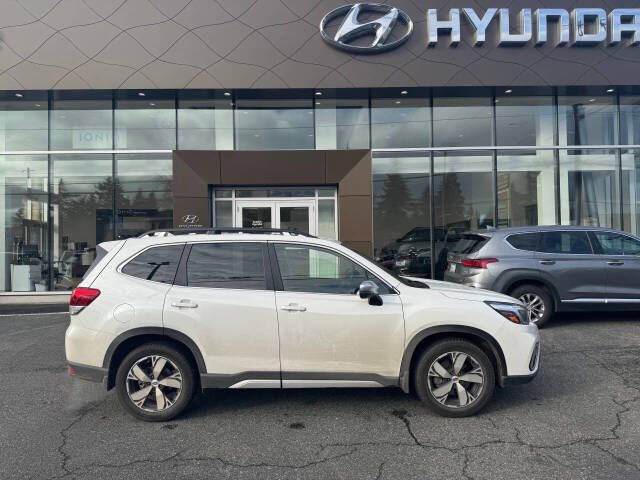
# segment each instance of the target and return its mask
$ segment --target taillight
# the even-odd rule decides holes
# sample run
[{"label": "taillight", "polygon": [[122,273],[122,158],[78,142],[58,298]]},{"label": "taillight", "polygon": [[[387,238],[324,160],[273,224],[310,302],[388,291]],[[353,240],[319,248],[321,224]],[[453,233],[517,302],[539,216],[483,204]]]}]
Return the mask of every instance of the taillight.
[{"label": "taillight", "polygon": [[488,258],[486,259],[465,259],[461,261],[462,265],[466,267],[482,269],[486,269],[488,264],[498,262],[498,259],[494,258]]},{"label": "taillight", "polygon": [[90,304],[100,295],[100,291],[96,289],[78,287],[73,290],[70,300],[70,314],[74,315],[80,313],[84,308]]}]

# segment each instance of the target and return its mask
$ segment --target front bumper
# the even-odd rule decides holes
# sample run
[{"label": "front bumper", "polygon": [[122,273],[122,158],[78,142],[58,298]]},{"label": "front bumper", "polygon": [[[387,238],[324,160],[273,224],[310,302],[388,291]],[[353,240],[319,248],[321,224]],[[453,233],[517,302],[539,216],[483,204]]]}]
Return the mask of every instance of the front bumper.
[{"label": "front bumper", "polygon": [[98,367],[79,364],[69,362],[68,364],[70,368],[69,371],[72,377],[93,382],[101,383],[105,382],[109,371],[105,368]]}]

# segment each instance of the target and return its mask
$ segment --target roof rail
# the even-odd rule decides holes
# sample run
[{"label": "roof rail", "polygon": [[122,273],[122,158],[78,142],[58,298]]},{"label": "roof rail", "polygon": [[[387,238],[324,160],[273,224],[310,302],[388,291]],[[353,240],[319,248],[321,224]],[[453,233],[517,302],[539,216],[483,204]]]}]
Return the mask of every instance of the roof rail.
[{"label": "roof rail", "polygon": [[137,238],[142,238],[150,236],[160,236],[160,234],[168,235],[179,234],[194,234],[217,235],[225,233],[237,233],[260,234],[274,233],[304,236],[311,238],[317,238],[317,237],[295,229],[258,228],[236,228],[213,227],[209,228],[200,228],[190,229],[186,228],[168,229],[159,229],[148,231],[138,236]]}]

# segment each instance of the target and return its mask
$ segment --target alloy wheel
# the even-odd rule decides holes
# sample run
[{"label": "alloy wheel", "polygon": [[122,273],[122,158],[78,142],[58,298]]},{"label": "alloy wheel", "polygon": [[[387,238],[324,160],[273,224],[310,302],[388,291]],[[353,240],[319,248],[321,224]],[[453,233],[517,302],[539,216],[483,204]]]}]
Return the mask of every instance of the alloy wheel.
[{"label": "alloy wheel", "polygon": [[525,293],[519,297],[519,300],[523,302],[527,308],[529,320],[532,323],[537,323],[544,316],[545,310],[545,305],[543,299],[539,295],[532,293]]},{"label": "alloy wheel", "polygon": [[159,355],[150,355],[137,360],[129,370],[126,380],[127,393],[131,402],[141,409],[148,412],[161,412],[175,404],[182,391],[182,374],[175,364],[167,358]]},{"label": "alloy wheel", "polygon": [[480,396],[483,389],[485,376],[482,368],[477,360],[467,353],[452,351],[439,356],[431,365],[428,371],[428,383],[429,391],[440,404],[450,408],[459,408],[466,407],[474,403]]}]

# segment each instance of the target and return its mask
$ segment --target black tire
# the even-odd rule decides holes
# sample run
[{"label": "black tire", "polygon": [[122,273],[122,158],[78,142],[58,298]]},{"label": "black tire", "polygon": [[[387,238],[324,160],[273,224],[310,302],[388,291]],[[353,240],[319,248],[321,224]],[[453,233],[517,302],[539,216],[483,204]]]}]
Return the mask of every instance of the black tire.
[{"label": "black tire", "polygon": [[[164,343],[149,343],[133,349],[122,361],[117,370],[115,383],[118,399],[127,412],[139,419],[152,422],[163,422],[173,419],[186,409],[194,396],[195,384],[195,374],[194,367],[181,350],[170,344]],[[160,385],[149,368],[144,368],[147,364],[152,365],[153,359],[148,357],[162,357],[168,361],[158,377],[166,382],[173,375],[167,375],[172,372],[174,377],[178,371],[181,381],[180,391],[176,394],[177,388]],[[146,381],[140,382],[127,377],[134,364],[143,361],[139,366],[147,376],[147,380],[156,381],[155,386]],[[150,388],[149,393],[145,398],[143,406],[138,406],[130,396],[128,389],[132,389],[133,394],[138,388],[141,393],[146,387]],[[160,399],[164,404],[159,411],[152,411],[160,406],[160,402],[156,400],[156,389],[160,389]],[[167,374],[166,378],[162,379],[162,373]],[[165,406],[173,401],[170,406]]]},{"label": "black tire", "polygon": [[[469,341],[461,338],[449,338],[434,343],[421,353],[414,372],[414,384],[417,396],[435,412],[443,416],[452,417],[464,417],[473,415],[483,408],[492,396],[495,388],[495,373],[493,364],[485,352],[477,346]],[[439,387],[444,387],[447,380],[434,376],[429,376],[429,370],[439,358],[440,363],[451,375],[451,390],[444,396],[440,396],[440,402],[432,392]],[[470,373],[470,367],[477,365],[482,369],[482,383],[462,381],[456,378],[463,377],[465,373]],[[463,375],[454,375],[453,368],[448,362],[457,356],[451,356],[460,353],[468,356],[458,373]],[[458,393],[458,385],[464,389],[466,397],[470,402],[465,406],[459,406],[461,399]]]},{"label": "black tire", "polygon": [[529,297],[533,299],[533,295],[542,301],[544,312],[537,320],[533,321],[539,328],[548,322],[552,317],[554,308],[553,299],[549,292],[545,288],[532,284],[525,284],[518,287],[511,291],[510,295],[518,300]]}]

